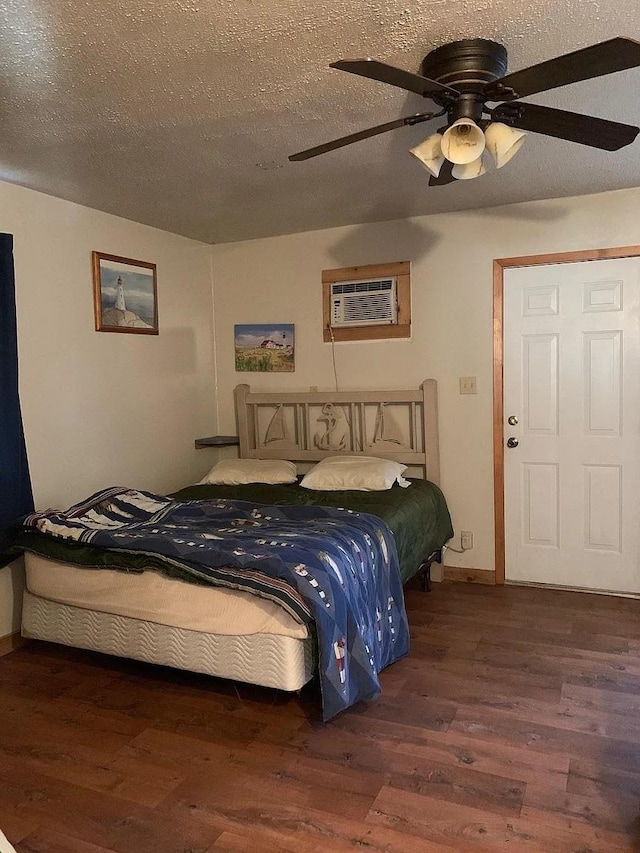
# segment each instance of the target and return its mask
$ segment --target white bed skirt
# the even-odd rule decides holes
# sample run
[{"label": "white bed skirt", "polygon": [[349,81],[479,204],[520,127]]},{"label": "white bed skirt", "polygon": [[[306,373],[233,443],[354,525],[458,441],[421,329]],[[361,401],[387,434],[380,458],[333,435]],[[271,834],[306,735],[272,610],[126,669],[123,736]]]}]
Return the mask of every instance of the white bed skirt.
[{"label": "white bed skirt", "polygon": [[315,641],[310,637],[301,639],[265,633],[239,636],[219,635],[163,625],[158,623],[71,606],[44,599],[24,591],[22,630],[23,636],[133,659],[289,691],[298,690],[312,678],[315,666]]}]

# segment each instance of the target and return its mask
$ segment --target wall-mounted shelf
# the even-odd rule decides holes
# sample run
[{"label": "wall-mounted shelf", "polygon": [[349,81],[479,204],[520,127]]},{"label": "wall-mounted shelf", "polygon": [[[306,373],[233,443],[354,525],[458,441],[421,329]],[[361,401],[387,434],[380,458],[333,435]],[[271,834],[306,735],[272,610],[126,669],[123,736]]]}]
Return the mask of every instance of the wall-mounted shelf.
[{"label": "wall-mounted shelf", "polygon": [[239,436],[217,435],[215,436],[200,438],[195,440],[195,448],[214,447],[239,446]]}]

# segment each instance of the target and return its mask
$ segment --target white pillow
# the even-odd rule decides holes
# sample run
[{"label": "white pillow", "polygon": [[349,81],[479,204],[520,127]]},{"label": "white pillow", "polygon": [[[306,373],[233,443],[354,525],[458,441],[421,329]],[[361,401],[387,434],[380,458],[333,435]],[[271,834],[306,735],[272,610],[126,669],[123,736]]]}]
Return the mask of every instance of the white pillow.
[{"label": "white pillow", "polygon": [[410,482],[401,476],[408,466],[393,461],[376,457],[358,456],[336,456],[323,459],[305,475],[300,484],[302,487],[313,490],[329,491],[342,490],[377,491],[390,489],[396,481],[403,489],[409,486]]},{"label": "white pillow", "polygon": [[297,467],[291,462],[283,460],[234,459],[220,460],[198,484],[240,485],[253,483],[284,484],[297,482]]}]

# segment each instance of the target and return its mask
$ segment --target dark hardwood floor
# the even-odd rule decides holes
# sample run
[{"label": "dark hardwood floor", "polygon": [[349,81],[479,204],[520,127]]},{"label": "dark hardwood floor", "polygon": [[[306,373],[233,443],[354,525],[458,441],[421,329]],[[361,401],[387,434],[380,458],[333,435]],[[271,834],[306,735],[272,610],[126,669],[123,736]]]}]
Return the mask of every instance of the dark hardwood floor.
[{"label": "dark hardwood floor", "polygon": [[339,853],[356,850],[371,853],[443,853],[457,851],[584,853],[640,850],[640,601],[530,588],[498,588],[446,583],[427,593],[409,590],[407,602],[413,641],[410,655],[383,673],[383,697],[322,725],[315,687],[298,697],[35,642],[0,659],[0,827],[20,853],[175,853],[261,853]]}]

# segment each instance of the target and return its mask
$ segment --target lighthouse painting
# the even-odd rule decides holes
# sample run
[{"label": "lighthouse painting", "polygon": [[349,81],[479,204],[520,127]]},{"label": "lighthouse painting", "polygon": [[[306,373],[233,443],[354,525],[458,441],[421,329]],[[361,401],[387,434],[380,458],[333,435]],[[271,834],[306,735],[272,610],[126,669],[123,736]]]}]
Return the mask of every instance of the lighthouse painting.
[{"label": "lighthouse painting", "polygon": [[93,252],[94,306],[96,331],[122,332],[158,335],[156,264],[95,252]]},{"label": "lighthouse painting", "polygon": [[295,371],[294,346],[294,324],[240,324],[234,326],[235,360],[235,371],[274,372],[291,372]]}]

